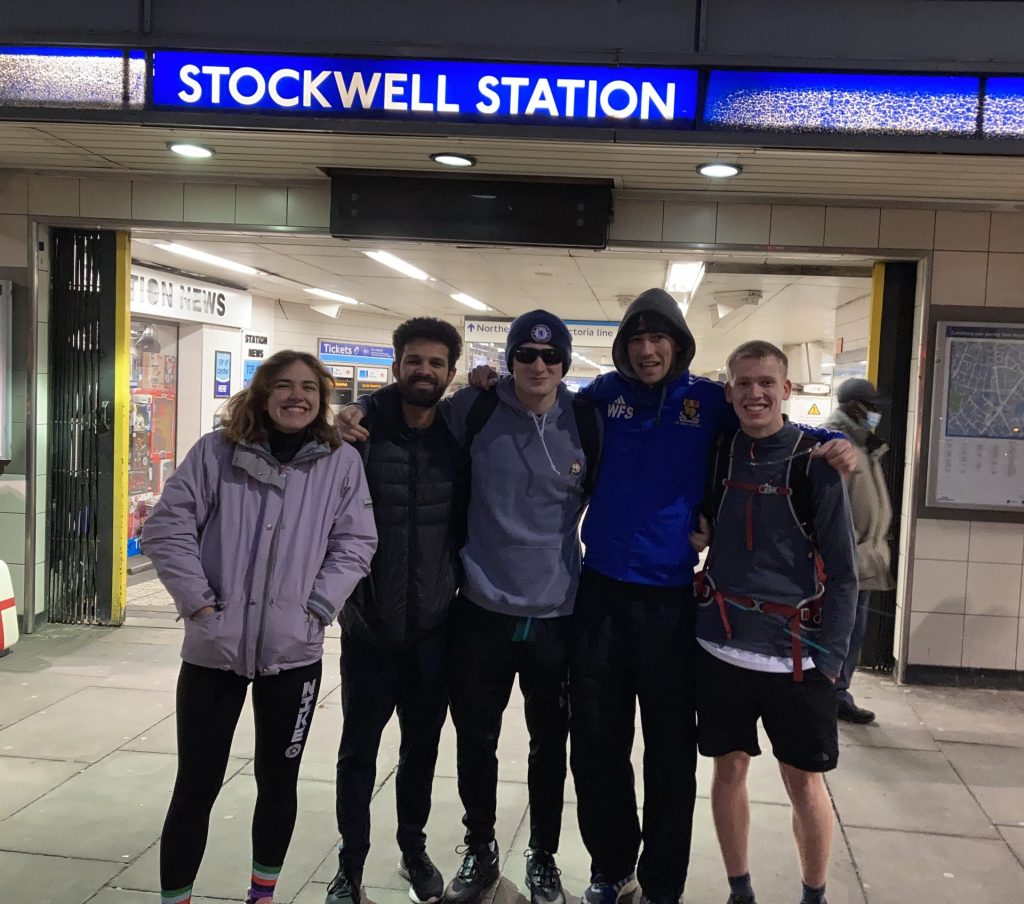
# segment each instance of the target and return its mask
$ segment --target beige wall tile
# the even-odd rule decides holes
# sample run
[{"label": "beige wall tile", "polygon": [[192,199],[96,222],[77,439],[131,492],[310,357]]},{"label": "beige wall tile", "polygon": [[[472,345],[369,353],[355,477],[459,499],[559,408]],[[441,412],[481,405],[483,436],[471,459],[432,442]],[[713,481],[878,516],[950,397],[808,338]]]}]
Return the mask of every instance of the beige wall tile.
[{"label": "beige wall tile", "polygon": [[[37,476],[45,476],[49,471],[49,463],[48,454],[49,448],[48,435],[49,427],[45,424],[36,425],[36,470]],[[45,498],[46,494],[44,482],[41,487],[37,484],[37,499],[40,495]]]},{"label": "beige wall tile", "polygon": [[16,613],[20,615],[24,612],[24,565],[20,563],[8,563],[8,569],[16,603]]},{"label": "beige wall tile", "polygon": [[25,554],[25,515],[21,513],[10,513],[2,512],[0,516],[0,560],[9,564],[24,563]]},{"label": "beige wall tile", "polygon": [[257,186],[237,186],[235,221],[240,224],[285,225],[287,221],[287,189]]},{"label": "beige wall tile", "polygon": [[927,559],[967,562],[968,558],[970,535],[970,523],[965,521],[952,521],[920,518],[917,522],[915,557]]},{"label": "beige wall tile", "polygon": [[713,203],[696,203],[666,202],[664,208],[663,240],[674,242],[715,243],[718,205]]},{"label": "beige wall tile", "polygon": [[137,180],[132,182],[132,215],[133,219],[180,222],[183,218],[183,208],[184,188],[183,183],[142,182]]},{"label": "beige wall tile", "polygon": [[1021,578],[1022,569],[1020,565],[987,563],[969,563],[966,598],[966,613],[974,615],[1007,616],[1018,617],[1020,612]]},{"label": "beige wall tile", "polygon": [[912,664],[949,666],[960,667],[962,658],[963,630],[964,616],[960,615],[933,613],[912,613],[910,613],[908,662]]},{"label": "beige wall tile", "polygon": [[183,192],[184,216],[185,221],[229,224],[235,222],[235,185],[199,183],[185,183]]},{"label": "beige wall tile", "polygon": [[975,668],[1014,669],[1016,664],[1019,623],[1020,619],[968,615],[965,619],[962,666]]},{"label": "beige wall tile", "polygon": [[55,176],[29,176],[29,211],[34,214],[45,216],[63,216],[78,217],[80,212],[79,183],[78,178]]},{"label": "beige wall tile", "polygon": [[0,513],[23,513],[25,509],[26,489],[24,476],[7,474],[9,475],[0,475]]},{"label": "beige wall tile", "polygon": [[917,558],[914,563],[911,609],[916,612],[964,613],[965,607],[968,566],[961,562],[935,561]]},{"label": "beige wall tile", "polygon": [[763,245],[768,244],[770,240],[771,216],[771,205],[766,205],[721,203],[719,205],[716,238],[717,243]]},{"label": "beige wall tile", "polygon": [[985,302],[988,254],[981,252],[936,251],[932,261],[931,301],[932,305],[974,305],[983,306]]},{"label": "beige wall tile", "polygon": [[0,214],[28,214],[28,178],[27,174],[10,173],[0,175]]},{"label": "beige wall tile", "polygon": [[330,219],[330,186],[326,184],[322,186],[294,187],[288,187],[287,216],[287,226],[299,226],[328,228]]},{"label": "beige wall tile", "polygon": [[1024,254],[1008,253],[993,253],[989,255],[985,302],[987,306],[1002,306],[1024,308]]},{"label": "beige wall tile", "polygon": [[879,240],[880,208],[850,208],[829,206],[826,211],[824,245],[832,247],[878,248]]},{"label": "beige wall tile", "polygon": [[987,251],[989,242],[990,213],[985,211],[947,211],[941,210],[936,212],[934,248],[939,249],[969,251]]},{"label": "beige wall tile", "polygon": [[1016,669],[1019,671],[1024,671],[1024,617],[1018,620],[1018,637],[1017,650]]},{"label": "beige wall tile", "polygon": [[969,561],[977,562],[1021,564],[1024,559],[1024,525],[983,522],[972,522],[970,528]]},{"label": "beige wall tile", "polygon": [[934,236],[935,212],[931,210],[909,209],[882,209],[880,216],[879,246],[883,248],[892,248],[896,249],[909,248],[926,250],[932,248]]},{"label": "beige wall tile", "polygon": [[24,215],[18,215],[0,214],[0,267],[14,267],[23,268],[28,266],[28,217]]},{"label": "beige wall tile", "polygon": [[126,221],[130,220],[132,215],[131,205],[132,185],[127,181],[81,179],[80,184],[80,216],[85,217],[93,217]]},{"label": "beige wall tile", "polygon": [[778,245],[811,246],[821,246],[824,241],[825,207],[790,205],[772,205],[770,232],[770,243]]},{"label": "beige wall tile", "polygon": [[662,241],[664,202],[657,201],[617,200],[614,206],[614,218],[610,232],[610,238],[614,241]]},{"label": "beige wall tile", "polygon": [[1024,252],[1024,213],[994,212],[991,216],[990,251],[995,252]]}]

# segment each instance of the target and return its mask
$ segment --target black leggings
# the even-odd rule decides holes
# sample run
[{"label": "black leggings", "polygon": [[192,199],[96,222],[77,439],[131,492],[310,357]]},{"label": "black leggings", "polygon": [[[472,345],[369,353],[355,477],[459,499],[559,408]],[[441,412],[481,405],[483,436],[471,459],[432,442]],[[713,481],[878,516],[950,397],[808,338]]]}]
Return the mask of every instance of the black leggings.
[{"label": "black leggings", "polygon": [[177,685],[177,730],[178,764],[176,780],[162,834],[160,852],[160,878],[162,889],[181,889],[192,885],[198,872],[206,844],[211,810],[224,780],[232,738],[250,683],[255,717],[255,774],[258,791],[252,826],[253,860],[264,867],[278,868],[282,865],[294,828],[297,806],[297,782],[299,767],[320,688],[322,666],[319,662],[251,680],[230,672],[183,663]]}]

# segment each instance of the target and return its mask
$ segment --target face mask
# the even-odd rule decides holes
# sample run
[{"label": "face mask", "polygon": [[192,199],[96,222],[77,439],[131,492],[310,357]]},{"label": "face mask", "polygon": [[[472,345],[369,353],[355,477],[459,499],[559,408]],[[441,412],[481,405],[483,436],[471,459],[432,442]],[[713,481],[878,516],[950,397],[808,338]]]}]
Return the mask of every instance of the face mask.
[{"label": "face mask", "polygon": [[873,412],[867,411],[863,422],[864,426],[870,431],[874,431],[879,426],[881,419],[881,414],[878,412]]}]

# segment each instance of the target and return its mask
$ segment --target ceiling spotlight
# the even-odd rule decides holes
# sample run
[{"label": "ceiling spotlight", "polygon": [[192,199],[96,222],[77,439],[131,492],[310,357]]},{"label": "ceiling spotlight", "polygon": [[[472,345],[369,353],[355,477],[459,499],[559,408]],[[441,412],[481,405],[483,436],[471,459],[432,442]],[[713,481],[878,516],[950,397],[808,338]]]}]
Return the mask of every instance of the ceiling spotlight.
[{"label": "ceiling spotlight", "polygon": [[476,158],[472,156],[445,152],[446,153],[436,153],[430,155],[430,159],[439,164],[452,167],[468,168],[476,165]]},{"label": "ceiling spotlight", "polygon": [[698,173],[704,176],[714,178],[726,178],[736,176],[742,172],[742,167],[738,164],[719,162],[715,161],[698,165],[696,169]]},{"label": "ceiling spotlight", "polygon": [[354,305],[359,304],[358,300],[350,297],[319,288],[304,287],[304,291],[309,294],[319,297],[347,304]]},{"label": "ceiling spotlight", "polygon": [[214,151],[207,147],[195,143],[187,142],[172,141],[167,143],[167,148],[174,153],[184,157],[197,159],[204,158],[209,158],[214,156]]}]

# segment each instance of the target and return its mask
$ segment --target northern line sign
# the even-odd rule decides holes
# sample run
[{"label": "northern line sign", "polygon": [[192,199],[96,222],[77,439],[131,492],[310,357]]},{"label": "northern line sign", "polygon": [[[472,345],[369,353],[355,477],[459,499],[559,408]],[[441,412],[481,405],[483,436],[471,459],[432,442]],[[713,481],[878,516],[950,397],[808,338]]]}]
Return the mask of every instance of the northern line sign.
[{"label": "northern line sign", "polygon": [[152,101],[157,108],[239,111],[324,117],[584,125],[692,129],[697,101],[697,71],[692,69],[616,67],[455,61],[355,59],[177,51],[154,51]]}]

